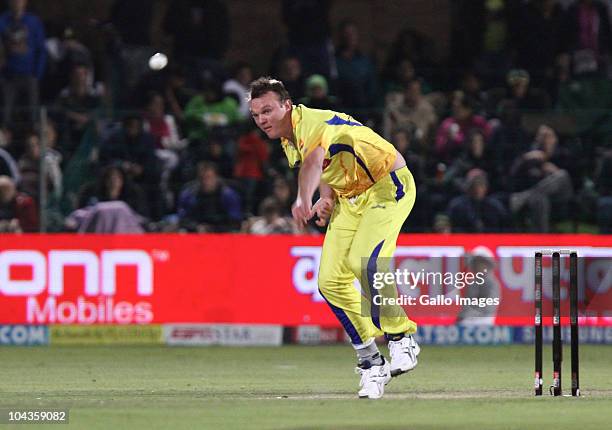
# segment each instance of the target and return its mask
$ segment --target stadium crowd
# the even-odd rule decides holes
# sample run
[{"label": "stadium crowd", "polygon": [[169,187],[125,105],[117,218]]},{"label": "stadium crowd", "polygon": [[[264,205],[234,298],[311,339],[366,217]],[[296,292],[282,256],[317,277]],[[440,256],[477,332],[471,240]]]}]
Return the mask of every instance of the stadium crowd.
[{"label": "stadium crowd", "polygon": [[[269,141],[254,127],[244,95],[250,81],[262,73],[282,79],[296,104],[347,112],[385,137],[403,154],[418,186],[417,204],[403,229],[410,232],[572,232],[584,225],[602,233],[612,233],[612,32],[607,4],[596,0],[553,1],[463,0],[453,2],[452,52],[446,63],[435,62],[428,39],[410,28],[400,29],[381,62],[361,48],[359,27],[351,21],[330,23],[330,0],[282,1],[288,40],[275,50],[269,70],[256,70],[247,62],[228,64],[225,57],[233,29],[225,2],[217,0],[175,0],[157,25],[151,18],[152,1],[117,0],[109,21],[95,24],[105,39],[111,66],[104,69],[69,23],[45,26],[35,14],[28,12],[26,0],[9,0],[7,10],[0,16],[2,117],[0,133],[0,232],[34,232],[40,229],[39,206],[44,205],[44,224],[47,231],[109,232],[182,231],[193,232],[318,233],[314,225],[301,232],[289,217],[297,183],[278,142]],[[150,35],[153,26],[172,40],[169,65],[160,71],[148,69],[148,60],[155,51]]]}]

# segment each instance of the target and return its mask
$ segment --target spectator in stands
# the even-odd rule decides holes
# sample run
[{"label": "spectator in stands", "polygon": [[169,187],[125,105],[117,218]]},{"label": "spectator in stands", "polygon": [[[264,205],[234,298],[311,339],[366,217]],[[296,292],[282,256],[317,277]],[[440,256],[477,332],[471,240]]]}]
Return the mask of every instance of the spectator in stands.
[{"label": "spectator in stands", "polygon": [[249,84],[253,79],[253,73],[251,65],[246,62],[239,62],[234,66],[234,70],[231,78],[227,80],[223,83],[223,92],[234,97],[239,104],[239,112],[243,120],[250,116],[250,111],[248,103],[246,100],[246,96]]},{"label": "spectator in stands", "polygon": [[473,169],[467,173],[465,180],[465,194],[455,198],[449,203],[447,211],[450,218],[453,232],[458,233],[472,233],[501,232],[507,229],[508,224],[507,213],[501,203],[487,195],[488,191],[488,181],[486,173],[479,169]]},{"label": "spectator in stands", "polygon": [[46,127],[43,132],[46,139],[45,144],[46,144],[45,159],[46,166],[45,166],[53,191],[53,195],[57,200],[61,199],[63,191],[63,175],[62,166],[63,158],[61,154],[58,150],[58,133],[56,123],[49,119],[46,123]]},{"label": "spectator in stands", "polygon": [[338,106],[336,97],[329,95],[329,90],[327,81],[324,76],[316,74],[309,77],[306,81],[306,96],[298,101],[310,108],[328,110],[336,110]]},{"label": "spectator in stands", "polygon": [[405,59],[393,66],[394,68],[383,74],[385,87],[384,90],[385,94],[392,93],[397,93],[401,94],[404,90],[407,84],[417,78],[415,69],[412,63],[409,59]]},{"label": "spectator in stands", "polygon": [[[60,91],[69,84],[69,78],[74,67],[78,64],[87,66],[89,70],[94,70],[94,63],[91,51],[78,39],[74,28],[70,27],[63,27],[60,33],[46,39],[46,47],[48,56],[46,71],[44,79],[43,98],[50,99],[55,98]],[[93,84],[93,72],[90,77]]]},{"label": "spectator in stands", "polygon": [[297,56],[288,55],[282,58],[281,58],[277,67],[278,76],[292,96],[293,99],[298,100],[305,96],[305,81],[300,60]]},{"label": "spectator in stands", "polygon": [[531,231],[543,233],[550,232],[551,215],[554,210],[556,217],[569,216],[569,203],[573,196],[573,185],[568,171],[559,166],[563,161],[562,151],[558,146],[558,139],[555,131],[543,124],[538,129],[533,150],[524,153],[515,161],[511,169],[511,175],[515,192],[510,197],[510,209],[513,214],[519,214],[525,207],[527,211],[527,220]]},{"label": "spectator in stands", "polygon": [[400,87],[417,76],[415,70],[420,74],[425,71],[430,72],[431,62],[429,49],[423,36],[416,31],[410,28],[404,28],[398,35],[391,46],[386,61],[384,75],[387,80],[397,79]]},{"label": "spectator in stands", "polygon": [[61,151],[68,160],[81,142],[84,134],[88,127],[94,124],[97,115],[102,105],[102,99],[104,91],[103,86],[99,83],[94,84],[92,81],[92,73],[88,66],[84,64],[75,64],[71,70],[69,86],[65,88],[61,91],[57,100],[57,105],[60,111],[63,116],[62,120],[64,128]]},{"label": "spectator in stands", "polygon": [[490,137],[491,129],[485,118],[474,113],[475,102],[461,91],[457,91],[453,94],[452,101],[452,116],[445,119],[439,127],[436,135],[435,148],[435,153],[442,161],[447,162],[453,159],[463,148],[465,140],[470,131],[474,129],[482,129],[486,140]]},{"label": "spectator in stands", "polygon": [[414,125],[410,125],[394,129],[390,141],[406,161],[406,164],[411,172],[417,186],[417,193],[420,186],[425,183],[425,173],[426,163],[424,157],[415,151],[418,142]]},{"label": "spectator in stands", "polygon": [[39,225],[38,212],[36,204],[32,197],[17,191],[16,186],[12,179],[7,176],[0,176],[0,231],[5,232],[34,232],[38,231]]},{"label": "spectator in stands", "polygon": [[467,137],[464,150],[455,158],[446,171],[443,180],[446,187],[453,194],[460,192],[466,189],[466,174],[474,169],[479,169],[484,172],[490,177],[491,169],[490,163],[486,155],[486,143],[483,131],[479,129],[472,129]]},{"label": "spectator in stands", "polygon": [[[318,74],[333,78],[335,74],[335,68],[333,62],[333,48],[330,35],[329,13],[331,6],[331,0],[311,0],[305,1],[283,0],[282,5],[283,22],[287,25],[289,46],[288,51],[297,57],[303,66],[305,75]],[[290,93],[297,101],[297,96],[289,89]]]},{"label": "spectator in stands", "polygon": [[[7,176],[11,178],[14,183],[18,184],[21,180],[21,176],[18,165],[12,154],[7,150],[4,146],[8,147],[8,142],[0,142],[0,151],[0,176]],[[4,140],[4,137],[8,135],[0,130],[0,140]]]},{"label": "spectator in stands", "polygon": [[392,93],[387,96],[385,110],[383,114],[383,136],[388,139],[391,139],[391,134],[394,129],[413,126],[415,131],[415,137],[419,142],[427,141],[433,128],[437,121],[437,117],[433,107],[429,101],[422,96],[421,83],[417,78],[406,84],[403,93],[398,97],[394,97]]},{"label": "spectator in stands", "polygon": [[163,209],[163,200],[159,198],[160,194],[160,169],[155,153],[155,144],[153,136],[143,130],[142,120],[139,116],[129,115],[124,118],[121,128],[102,143],[100,150],[100,163],[102,167],[114,164],[120,166],[130,180],[141,186],[145,193],[151,217],[155,220],[159,218]]},{"label": "spectator in stands", "polygon": [[404,158],[417,186],[417,197],[410,218],[410,222],[405,223],[401,231],[422,231],[429,226],[431,217],[430,208],[430,198],[426,181],[425,172],[426,163],[424,158],[413,149],[417,141],[415,135],[414,126],[405,127],[394,130],[390,141]]},{"label": "spectator in stands", "polygon": [[148,0],[114,0],[110,14],[115,44],[109,44],[110,51],[109,56],[114,58],[117,62],[113,66],[113,72],[118,73],[116,83],[120,86],[115,89],[116,101],[123,103],[128,103],[131,92],[143,75],[149,71],[148,60],[155,52],[153,45],[153,38],[158,32],[155,28],[156,20],[154,16],[155,12],[154,7],[155,3]]},{"label": "spectator in stands", "polygon": [[184,109],[188,102],[198,93],[195,89],[188,87],[188,82],[184,65],[172,61],[166,67],[161,70],[149,70],[140,80],[135,88],[134,88],[130,97],[131,106],[140,107],[147,104],[148,100],[148,95],[153,92],[159,93],[163,96],[167,109],[174,117],[178,125],[182,126],[184,119]]},{"label": "spectator in stands", "polygon": [[[19,168],[21,172],[22,178],[18,188],[30,196],[40,205],[39,194],[41,176],[40,178],[41,152],[41,144],[39,135],[35,132],[31,132],[26,135],[26,144],[25,152],[19,160]],[[45,152],[44,167],[46,175],[45,181],[47,190],[51,198],[59,199],[62,192],[62,173],[60,165],[62,157],[59,153],[52,148],[53,143],[51,143]],[[49,136],[56,133],[51,124],[48,128],[47,135],[49,141]]]},{"label": "spectator in stands", "polygon": [[604,153],[597,170],[595,181],[597,186],[597,190],[599,194],[597,202],[597,219],[600,231],[603,234],[612,234],[612,175],[609,173],[612,172],[612,152],[610,150]]},{"label": "spectator in stands", "polygon": [[[228,145],[229,140],[225,139],[224,133],[214,133],[204,142],[198,142],[190,145],[182,156],[177,170],[182,184],[191,180],[196,176],[198,162],[206,161],[215,165],[220,176],[228,181],[233,181],[233,175],[235,162],[233,157],[235,144]],[[235,188],[239,188],[238,184],[233,184]]]},{"label": "spectator in stands", "polygon": [[452,233],[452,228],[451,224],[450,219],[448,215],[441,213],[437,213],[434,218],[432,230],[434,233],[441,234],[448,234]]},{"label": "spectator in stands", "polygon": [[253,128],[251,131],[241,136],[238,140],[238,144],[235,168],[234,169],[234,177],[240,180],[243,193],[244,213],[250,213],[254,210],[255,196],[258,189],[260,189],[262,181],[264,178],[265,165],[268,159],[269,154],[268,147],[266,142],[257,128]]},{"label": "spectator in stands", "polygon": [[201,93],[193,97],[188,103],[184,111],[186,132],[189,139],[198,143],[205,142],[213,128],[224,127],[230,126],[237,122],[240,118],[238,107],[238,102],[232,97],[224,95],[221,88],[221,84],[215,79],[208,75],[204,81]]},{"label": "spectator in stands", "polygon": [[185,73],[183,69],[180,65],[169,65],[166,69],[166,78],[162,89],[164,97],[170,111],[177,121],[182,127],[184,120],[184,110],[189,101],[196,95],[196,91],[187,87],[187,82]]},{"label": "spectator in stands", "polygon": [[530,143],[527,133],[521,124],[521,113],[514,100],[504,100],[499,106],[499,118],[500,122],[493,132],[487,147],[487,153],[491,160],[492,164],[491,178],[493,183],[492,188],[496,190],[503,189],[507,191],[510,187],[508,180],[510,175],[509,171],[512,166],[512,161],[529,149]]},{"label": "spectator in stands", "polygon": [[299,229],[291,217],[282,214],[281,204],[273,197],[268,197],[261,202],[259,209],[259,216],[254,216],[249,218],[243,223],[242,232],[258,235],[281,234],[295,234],[299,233]]},{"label": "spectator in stands", "polygon": [[98,178],[83,186],[79,193],[78,208],[83,208],[96,205],[97,203],[104,202],[120,201],[128,205],[131,210],[144,217],[148,217],[149,213],[148,205],[143,191],[141,187],[131,181],[129,177],[119,165],[112,164],[102,169]]},{"label": "spectator in stands", "polygon": [[113,201],[99,202],[90,206],[73,211],[64,221],[64,229],[69,232],[107,234],[141,234],[145,232],[143,225],[145,220],[124,202],[120,200],[111,200]]},{"label": "spectator in stands", "polygon": [[468,97],[474,100],[474,109],[477,114],[482,115],[486,115],[487,101],[487,94],[482,87],[482,82],[476,71],[468,70],[461,75],[460,84],[460,90]]},{"label": "spectator in stands", "polygon": [[272,188],[272,195],[280,205],[281,214],[284,216],[291,216],[291,211],[292,205],[295,199],[295,195],[294,188],[291,183],[285,178],[281,176],[276,176],[273,181]]},{"label": "spectator in stands", "polygon": [[569,59],[572,66],[574,75],[590,74],[600,72],[605,72],[610,63],[610,57],[612,53],[612,30],[608,8],[605,3],[595,0],[576,0],[567,10],[562,29],[562,50]]},{"label": "spectator in stands", "polygon": [[[3,96],[3,125],[6,126],[11,123],[13,109],[17,103],[22,107],[29,109],[29,116],[33,124],[37,123],[38,113],[40,80],[44,73],[46,60],[45,37],[43,25],[38,17],[26,11],[27,5],[27,0],[9,0],[9,10],[0,16],[0,32],[3,50],[0,60],[0,80]],[[24,99],[19,96],[25,94]],[[26,101],[20,104],[19,101]]]},{"label": "spectator in stands", "polygon": [[148,96],[148,102],[143,116],[144,120],[143,125],[144,131],[150,133],[153,137],[155,145],[155,154],[159,162],[161,171],[160,176],[160,185],[162,194],[165,199],[166,206],[171,208],[173,199],[171,192],[170,181],[170,177],[179,164],[179,157],[181,152],[187,145],[187,140],[180,138],[177,126],[173,116],[165,112],[164,100],[160,93],[151,92]]},{"label": "spectator in stands", "polygon": [[350,21],[344,21],[339,28],[339,41],[336,48],[336,60],[338,71],[338,94],[342,106],[354,109],[370,109],[376,105],[378,92],[377,85],[377,78],[374,64],[370,57],[363,53],[359,46],[359,34],[357,25]]},{"label": "spectator in stands", "polygon": [[507,97],[515,102],[518,109],[525,111],[534,111],[547,109],[551,107],[550,97],[541,89],[530,87],[530,75],[526,70],[520,69],[512,69],[507,76],[507,83],[509,87],[509,91]]},{"label": "spectator in stands", "polygon": [[156,92],[150,92],[147,97],[148,98],[143,116],[143,122],[144,130],[152,135],[154,140],[155,146],[158,150],[178,151],[182,149],[186,146],[187,142],[180,137],[177,125],[173,115],[166,113],[165,102],[161,94]]},{"label": "spectator in stands", "polygon": [[217,172],[216,165],[206,162],[198,163],[197,179],[186,186],[180,195],[178,205],[178,214],[181,227],[189,231],[206,232],[215,232],[236,231],[239,227],[242,219],[241,202],[238,193],[223,183]]}]

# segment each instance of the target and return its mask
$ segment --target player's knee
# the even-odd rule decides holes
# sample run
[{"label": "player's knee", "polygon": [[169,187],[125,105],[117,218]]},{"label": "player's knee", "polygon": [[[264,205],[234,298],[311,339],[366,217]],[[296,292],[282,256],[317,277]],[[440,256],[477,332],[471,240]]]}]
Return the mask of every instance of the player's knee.
[{"label": "player's knee", "polygon": [[319,273],[317,282],[319,291],[323,297],[327,297],[331,287],[330,277],[326,275],[323,271],[320,271]]}]

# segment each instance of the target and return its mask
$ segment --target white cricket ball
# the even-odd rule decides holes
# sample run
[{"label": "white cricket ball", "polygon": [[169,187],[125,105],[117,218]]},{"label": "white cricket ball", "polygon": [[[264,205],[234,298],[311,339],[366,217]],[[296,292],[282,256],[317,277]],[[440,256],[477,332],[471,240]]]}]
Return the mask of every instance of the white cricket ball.
[{"label": "white cricket ball", "polygon": [[157,53],[150,57],[149,62],[149,67],[153,70],[160,70],[164,68],[168,63],[168,58],[165,54],[161,53]]}]

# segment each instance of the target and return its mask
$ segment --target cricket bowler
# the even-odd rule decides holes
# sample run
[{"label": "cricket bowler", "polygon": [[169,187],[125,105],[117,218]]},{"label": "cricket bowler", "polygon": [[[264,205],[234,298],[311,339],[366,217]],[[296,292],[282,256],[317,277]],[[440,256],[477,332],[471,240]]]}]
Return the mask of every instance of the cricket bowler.
[{"label": "cricket bowler", "polygon": [[[362,292],[374,293],[373,276],[380,268],[376,266],[378,259],[392,257],[400,230],[414,205],[416,193],[415,183],[402,155],[388,142],[372,130],[346,114],[327,110],[311,109],[303,105],[294,105],[282,82],[268,77],[261,77],[251,83],[247,96],[252,116],[258,127],[271,139],[281,139],[281,143],[291,167],[299,167],[297,197],[291,211],[297,223],[303,225],[316,215],[318,226],[328,225],[322,251],[318,282],[320,292],[346,331],[358,356],[357,373],[361,375],[359,397],[377,399],[383,397],[385,385],[395,376],[416,368],[420,348],[412,336],[416,331],[416,323],[409,319],[399,305],[389,313],[373,305],[364,313]],[[379,351],[374,338],[383,335],[389,341],[390,363]],[[360,279],[362,294],[352,284],[355,278]],[[320,199],[313,205],[312,199],[318,187]]]}]

